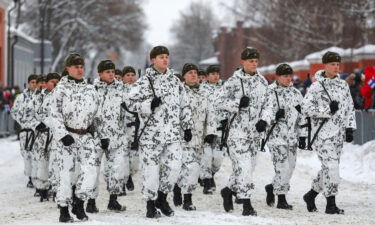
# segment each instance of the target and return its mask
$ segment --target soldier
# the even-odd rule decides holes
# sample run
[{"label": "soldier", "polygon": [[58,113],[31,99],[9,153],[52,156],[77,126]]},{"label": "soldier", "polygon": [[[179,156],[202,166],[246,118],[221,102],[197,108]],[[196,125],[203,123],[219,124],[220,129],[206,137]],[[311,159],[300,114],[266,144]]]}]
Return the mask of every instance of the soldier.
[{"label": "soldier", "polygon": [[[137,134],[139,130],[140,123],[138,113],[134,112],[130,112],[125,110],[125,118],[126,116],[125,123],[126,123],[125,128],[125,133],[128,139],[127,152],[128,154],[126,158],[128,160],[129,168],[129,173],[130,171],[129,177],[123,189],[124,194],[125,192],[125,186],[130,191],[134,191],[134,184],[132,178],[133,175],[136,174],[139,169],[139,162],[138,143]],[[122,71],[123,75],[122,80],[124,84],[124,89],[125,95],[129,95],[131,88],[135,86],[136,78],[136,72],[134,68],[130,66],[125,66]]]},{"label": "soldier", "polygon": [[339,171],[339,165],[341,153],[344,141],[349,142],[353,141],[353,132],[356,128],[355,112],[352,99],[348,85],[344,80],[340,79],[339,73],[341,58],[338,53],[328,51],[323,55],[322,60],[324,66],[324,70],[317,71],[315,75],[316,81],[310,87],[302,102],[302,113],[306,116],[311,118],[312,134],[310,146],[317,151],[318,157],[321,162],[322,167],[317,176],[313,181],[311,190],[302,197],[306,203],[309,212],[313,212],[317,211],[315,203],[315,199],[319,192],[323,192],[327,202],[325,213],[330,214],[344,214],[344,210],[340,209],[336,205],[335,197],[338,193],[338,188],[340,180]]},{"label": "soldier", "polygon": [[147,210],[146,217],[155,218],[161,216],[155,207],[159,208],[164,215],[169,216],[174,216],[174,211],[170,208],[167,198],[168,192],[172,191],[180,173],[181,165],[181,140],[190,141],[192,137],[192,127],[191,112],[190,108],[187,104],[187,97],[183,85],[168,67],[169,59],[169,52],[167,48],[163,46],[155,46],[150,53],[150,58],[152,62],[152,66],[146,70],[146,74],[138,80],[135,87],[130,94],[130,110],[138,112],[140,116],[141,126],[139,137],[140,158],[142,162],[142,167],[143,184],[142,191],[143,197],[147,202]]},{"label": "soldier", "polygon": [[206,81],[206,75],[207,75],[205,70],[201,69],[199,69],[198,72],[198,82],[200,83],[204,83],[202,82]]},{"label": "soldier", "polygon": [[182,203],[181,193],[184,195],[183,208],[188,211],[197,209],[192,202],[192,193],[196,188],[200,170],[200,163],[203,151],[203,142],[213,143],[216,136],[216,127],[213,107],[208,100],[200,86],[197,75],[198,69],[196,65],[188,63],[183,66],[182,75],[185,82],[184,86],[189,99],[189,104],[192,109],[192,118],[194,122],[194,127],[192,131],[193,136],[191,142],[182,142],[182,167],[180,176],[178,181],[174,188],[174,204],[179,207]]},{"label": "soldier", "polygon": [[21,130],[19,135],[20,137],[20,149],[24,162],[24,173],[29,179],[27,186],[29,188],[33,188],[34,186],[32,182],[31,176],[32,170],[32,155],[30,150],[29,152],[29,147],[31,139],[34,133],[29,127],[26,127],[27,123],[30,119],[30,112],[26,111],[25,109],[30,100],[33,93],[37,87],[37,82],[38,76],[33,74],[28,77],[28,88],[23,91],[23,93],[18,96],[15,101],[11,110],[11,115],[14,120],[21,126]]},{"label": "soldier", "polygon": [[255,129],[255,123],[259,120],[261,108],[264,101],[264,96],[266,92],[268,84],[266,80],[257,70],[259,55],[258,51],[253,48],[245,48],[241,54],[241,63],[243,67],[235,71],[232,77],[224,84],[222,93],[217,100],[216,106],[220,109],[230,112],[230,118],[228,124],[228,143],[229,155],[232,162],[232,173],[229,179],[227,186],[221,190],[221,194],[225,211],[229,212],[233,210],[233,205],[232,196],[235,195],[243,204],[243,210],[242,215],[246,216],[251,215],[255,216],[257,213],[254,209],[251,204],[250,198],[254,188],[253,179],[253,173],[256,161],[256,154],[260,147],[259,136]]},{"label": "soldier", "polygon": [[115,79],[119,81],[122,81],[123,74],[121,70],[120,69],[116,69],[115,72]]},{"label": "soldier", "polygon": [[[219,171],[224,157],[225,152],[220,145],[220,140],[216,139],[211,143],[205,143],[203,156],[201,164],[201,170],[200,179],[202,180],[204,188],[203,191],[204,194],[212,194],[216,189],[216,185],[214,179],[215,173]],[[209,102],[214,103],[221,92],[223,82],[220,79],[220,68],[215,65],[209,65],[206,71],[207,76],[205,81],[202,83],[202,87]],[[222,111],[217,111],[218,114],[217,119],[220,121],[226,119],[227,115]],[[216,105],[213,106],[216,107]]]},{"label": "soldier", "polygon": [[[95,144],[93,136],[89,133],[89,129],[96,117],[99,104],[99,99],[96,91],[93,85],[88,85],[83,78],[84,74],[84,60],[79,54],[73,53],[65,59],[66,68],[69,75],[63,77],[53,92],[50,114],[53,134],[56,144],[57,151],[56,155],[59,167],[59,181],[57,191],[57,202],[60,208],[60,222],[72,222],[73,220],[70,216],[67,207],[73,203],[72,193],[72,185],[76,184],[75,194],[76,198],[74,203],[72,212],[76,215],[79,220],[83,221],[88,219],[83,207],[85,199],[94,198],[94,192],[96,177],[96,161]],[[75,172],[77,172],[76,183],[75,180]]]},{"label": "soldier", "polygon": [[49,173],[48,164],[49,166],[50,143],[52,140],[52,133],[49,128],[51,125],[48,119],[49,108],[52,94],[52,90],[54,89],[60,78],[59,74],[55,73],[49,73],[45,78],[45,84],[43,85],[47,88],[38,93],[40,94],[35,94],[32,100],[29,105],[29,110],[31,111],[32,117],[29,123],[29,127],[33,128],[35,134],[35,141],[33,149],[34,163],[33,182],[37,190],[40,194],[40,201],[48,200],[48,190],[50,186],[49,177]]},{"label": "soldier", "polygon": [[[125,159],[127,149],[123,148],[127,143],[126,136],[123,135],[124,118],[122,113],[121,104],[124,100],[123,86],[122,82],[115,79],[115,64],[110,60],[104,60],[99,63],[98,67],[99,79],[95,79],[94,84],[100,100],[99,104],[97,125],[96,129],[100,140],[100,146],[102,151],[99,150],[98,156],[98,161],[101,161],[103,151],[105,152],[106,160],[105,170],[106,174],[107,188],[110,194],[109,202],[107,207],[109,210],[120,211],[126,210],[126,207],[121,205],[117,200],[117,196],[122,192],[122,188],[129,173],[127,161]],[[86,211],[94,213],[98,212],[95,202],[95,199],[90,199],[87,206]],[[99,165],[97,173],[99,175],[100,169]]]},{"label": "soldier", "polygon": [[301,104],[303,97],[299,90],[293,87],[292,83],[293,69],[287,64],[280,64],[276,69],[276,81],[269,86],[266,93],[265,102],[262,108],[261,115],[261,119],[257,124],[257,131],[262,132],[266,131],[266,127],[269,127],[265,141],[263,145],[266,143],[270,150],[273,162],[275,173],[272,183],[265,186],[267,194],[266,202],[270,206],[274,206],[274,194],[278,195],[278,199],[277,208],[284,209],[292,209],[292,206],[287,203],[285,195],[287,194],[290,188],[290,180],[294,170],[296,161],[296,153],[298,141],[300,149],[304,149],[306,144],[306,132],[300,128],[305,122],[301,117]]}]

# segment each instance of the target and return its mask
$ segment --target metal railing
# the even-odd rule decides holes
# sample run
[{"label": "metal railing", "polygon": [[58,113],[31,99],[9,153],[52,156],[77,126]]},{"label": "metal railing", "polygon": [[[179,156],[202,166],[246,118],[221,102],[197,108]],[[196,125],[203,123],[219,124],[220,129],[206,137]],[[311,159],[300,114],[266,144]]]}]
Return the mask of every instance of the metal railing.
[{"label": "metal railing", "polygon": [[15,126],[15,122],[12,118],[10,114],[5,110],[0,110],[0,137],[4,137],[15,134],[16,132],[14,128]]}]

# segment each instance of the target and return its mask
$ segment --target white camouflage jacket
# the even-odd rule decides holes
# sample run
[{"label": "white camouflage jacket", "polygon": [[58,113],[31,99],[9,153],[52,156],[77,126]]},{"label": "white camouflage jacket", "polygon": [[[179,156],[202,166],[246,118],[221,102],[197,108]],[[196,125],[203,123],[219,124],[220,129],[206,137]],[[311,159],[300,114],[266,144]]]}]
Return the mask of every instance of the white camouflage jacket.
[{"label": "white camouflage jacket", "polygon": [[128,140],[124,134],[124,113],[121,107],[121,103],[125,101],[125,94],[123,90],[123,82],[115,80],[110,84],[105,83],[99,79],[94,79],[94,85],[98,93],[99,101],[99,107],[97,117],[96,126],[96,130],[100,139],[109,139],[109,149],[117,148],[126,144]]},{"label": "white camouflage jacket", "polygon": [[[135,129],[135,124],[136,117],[132,114],[123,109],[123,112],[125,116],[124,125],[125,133],[129,142],[133,142],[134,141]],[[132,88],[135,87],[135,84],[128,84],[124,83],[123,86],[125,96],[129,96],[130,93]],[[133,125],[129,126],[127,126],[131,124]]]},{"label": "white camouflage jacket", "polygon": [[[130,111],[135,111],[139,113],[140,119],[140,144],[165,144],[179,142],[184,138],[181,135],[181,130],[192,129],[193,125],[191,109],[188,103],[188,99],[183,85],[179,79],[174,75],[172,70],[168,69],[163,75],[153,68],[148,68],[145,75],[138,79],[135,86],[131,91],[129,98],[129,107]],[[161,98],[162,103],[152,113],[151,106],[151,102],[154,97],[153,90],[155,91],[155,95]],[[148,121],[147,125],[145,128],[146,121]],[[151,79],[152,86],[150,83]],[[142,129],[143,131],[141,136]]]},{"label": "white camouflage jacket", "polygon": [[80,129],[85,130],[91,125],[92,125],[97,113],[99,105],[99,98],[94,86],[86,83],[85,81],[77,83],[66,76],[60,79],[60,81],[54,90],[51,105],[50,117],[53,125],[52,129],[54,137],[58,140],[71,133],[67,131],[66,126],[75,129]]},{"label": "white camouflage jacket", "polygon": [[[235,118],[230,126],[229,139],[255,139],[259,138],[259,134],[256,130],[255,125],[260,118],[261,107],[263,103],[268,84],[267,80],[262,75],[258,73],[252,76],[244,72],[243,69],[237,69],[234,73],[224,84],[222,92],[218,97],[216,105],[219,109],[224,110],[230,113],[230,119]],[[239,106],[240,100],[244,95],[250,98],[250,102],[248,107],[240,109]],[[242,85],[240,84],[242,79]]]},{"label": "white camouflage jacket", "polygon": [[285,87],[279,85],[275,82],[269,85],[266,93],[265,102],[262,107],[261,118],[262,120],[266,121],[269,129],[265,132],[268,133],[270,128],[276,121],[276,112],[280,109],[285,109],[285,117],[280,119],[275,126],[268,140],[267,144],[272,146],[285,145],[293,146],[297,145],[299,137],[307,137],[307,128],[299,128],[306,123],[306,120],[302,118],[302,115],[297,111],[296,107],[297,105],[301,106],[302,101],[303,97],[301,93],[292,85]]},{"label": "white camouflage jacket", "polygon": [[32,96],[34,92],[29,89],[26,89],[20,94],[16,98],[12,108],[11,109],[11,115],[14,120],[18,122],[23,129],[28,128],[28,123],[31,119],[32,115],[30,110],[27,110],[27,107],[32,98]]},{"label": "white camouflage jacket", "polygon": [[208,99],[203,90],[201,86],[199,85],[192,87],[185,84],[184,86],[189,100],[189,104],[191,108],[192,112],[192,119],[194,122],[194,126],[192,130],[192,134],[193,136],[191,141],[187,143],[184,140],[184,146],[199,148],[203,147],[203,143],[205,136],[210,134],[217,135],[217,125],[215,121],[215,112],[212,103]]},{"label": "white camouflage jacket", "polygon": [[[325,70],[320,70],[315,74],[316,80],[310,87],[302,102],[302,113],[307,117],[311,117],[312,133],[312,137],[315,133],[325,117],[327,121],[322,127],[315,140],[325,140],[329,139],[336,143],[342,143],[345,139],[345,129],[348,128],[356,129],[355,111],[354,110],[353,102],[348,85],[345,80],[340,79],[337,75],[334,79],[327,78],[323,75]],[[330,111],[330,100],[339,102],[339,109],[333,116]],[[327,91],[324,91],[323,84]]]}]

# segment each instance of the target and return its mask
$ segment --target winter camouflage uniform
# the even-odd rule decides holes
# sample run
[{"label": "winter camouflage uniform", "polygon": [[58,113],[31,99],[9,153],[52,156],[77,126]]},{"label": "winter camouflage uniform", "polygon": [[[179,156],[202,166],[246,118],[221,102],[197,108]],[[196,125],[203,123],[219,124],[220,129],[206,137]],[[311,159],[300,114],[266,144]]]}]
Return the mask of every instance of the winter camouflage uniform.
[{"label": "winter camouflage uniform", "polygon": [[[131,149],[131,145],[134,141],[135,131],[135,127],[136,117],[132,114],[129,113],[124,110],[125,116],[125,127],[124,125],[125,130],[125,134],[127,138],[128,142],[127,147],[126,145],[127,153],[128,153],[126,159],[128,161],[130,174],[131,176],[138,172],[139,168],[139,154],[138,150],[134,149]],[[126,96],[130,94],[131,88],[135,86],[135,84],[124,84],[124,91]]]},{"label": "winter camouflage uniform", "polygon": [[275,116],[277,111],[280,109],[285,109],[285,117],[280,119],[274,127],[274,128],[268,139],[267,144],[270,150],[274,166],[275,174],[272,184],[274,193],[278,195],[285,194],[289,191],[290,187],[289,183],[295,167],[296,159],[296,153],[299,137],[307,137],[306,129],[299,128],[307,122],[303,119],[295,107],[301,105],[303,97],[299,91],[291,85],[287,87],[280,86],[275,82],[268,86],[266,94],[265,103],[262,108],[261,119],[267,122],[269,128],[273,126],[276,122]]},{"label": "winter camouflage uniform", "polygon": [[11,110],[11,115],[16,122],[21,125],[22,133],[21,131],[19,135],[20,137],[20,149],[24,162],[24,175],[30,177],[32,172],[32,154],[28,149],[29,146],[25,145],[31,143],[26,143],[27,137],[31,136],[31,132],[28,132],[22,131],[23,129],[29,129],[31,128],[26,126],[28,126],[28,122],[31,118],[31,114],[30,110],[26,110],[28,104],[31,99],[31,97],[33,93],[30,89],[26,89],[23,93],[18,96],[15,101]]},{"label": "winter camouflage uniform", "polygon": [[[63,77],[54,90],[52,98],[50,115],[52,127],[53,135],[56,140],[56,155],[59,167],[60,174],[57,192],[57,202],[62,208],[72,203],[72,186],[77,178],[75,195],[83,201],[93,197],[95,190],[95,186],[97,169],[96,165],[97,155],[95,152],[95,142],[93,137],[90,133],[78,134],[67,130],[70,129],[87,130],[94,120],[96,116],[99,104],[99,99],[94,86],[88,84],[84,81],[79,83],[74,80],[68,79],[68,77]],[[67,135],[71,135],[75,142],[69,146],[64,146],[61,139]]]},{"label": "winter camouflage uniform", "polygon": [[[153,68],[148,68],[145,75],[138,80],[135,87],[130,94],[130,101],[129,110],[139,112],[141,125],[140,126],[142,134],[139,141],[140,147],[140,154],[143,182],[142,195],[147,201],[157,199],[157,194],[158,190],[164,193],[170,192],[177,181],[181,168],[181,130],[192,129],[191,109],[187,104],[188,100],[183,85],[177,77],[173,74],[172,70],[168,69],[163,74],[158,72]],[[154,95],[151,87],[150,80],[155,92],[155,96],[160,97],[162,103],[152,113],[151,104]],[[145,125],[148,120],[147,127]]]},{"label": "winter camouflage uniform", "polygon": [[[109,139],[109,145],[107,150],[102,150],[100,146],[97,151],[99,153],[97,160],[101,161],[103,151],[105,152],[106,159],[105,171],[108,190],[110,194],[120,194],[125,181],[129,175],[129,167],[128,162],[125,158],[128,150],[123,147],[127,145],[127,137],[123,134],[124,124],[124,117],[121,105],[124,99],[123,85],[121,81],[114,80],[111,84],[95,79],[94,84],[100,100],[98,112],[98,120],[96,125],[99,139]],[[99,163],[97,174],[100,172],[100,165]]]},{"label": "winter camouflage uniform", "polygon": [[[312,132],[311,135],[313,136],[324,119],[328,119],[322,127],[315,140],[312,146],[316,151],[321,162],[322,167],[317,176],[313,181],[312,185],[312,189],[318,193],[322,191],[326,197],[335,196],[338,191],[338,186],[340,181],[339,170],[339,164],[343,143],[345,140],[345,132],[346,128],[356,129],[355,113],[353,103],[348,84],[337,76],[333,79],[327,78],[323,75],[324,71],[320,70],[315,75],[317,81],[313,83],[304,98],[302,105],[302,113],[311,119]],[[330,111],[330,100],[339,102],[339,109],[333,116]],[[327,91],[324,91],[323,84]]]},{"label": "winter camouflage uniform", "polygon": [[[236,192],[239,199],[249,199],[254,188],[253,181],[253,172],[255,165],[257,152],[260,148],[260,134],[255,130],[255,125],[259,119],[260,115],[261,107],[264,101],[264,97],[267,89],[268,83],[264,77],[258,73],[254,75],[246,74],[242,68],[234,72],[233,76],[229,78],[223,86],[223,90],[217,101],[217,108],[230,112],[230,120],[229,124],[230,128],[228,139],[229,156],[231,158],[233,170],[228,182],[227,187]],[[249,97],[250,103],[248,107],[239,109],[240,99],[244,96]],[[241,80],[243,85],[243,91],[242,89]]]},{"label": "winter camouflage uniform", "polygon": [[192,130],[192,140],[188,142],[183,141],[182,146],[182,165],[180,177],[178,181],[178,185],[181,189],[181,194],[191,194],[195,190],[199,176],[200,172],[200,168],[201,160],[203,152],[203,142],[206,135],[212,134],[216,134],[215,112],[213,107],[201,87],[198,85],[194,87],[191,87],[185,84],[184,86],[189,100],[189,104],[191,108],[192,112],[192,119],[194,122],[194,126]]},{"label": "winter camouflage uniform", "polygon": [[[221,133],[218,133],[219,137],[215,139],[214,143],[210,144],[206,143],[204,145],[203,155],[201,163],[201,172],[200,177],[203,181],[203,179],[212,179],[213,175],[214,174],[219,171],[225,154],[225,150],[221,149],[220,151],[220,146],[221,142],[220,141]],[[219,80],[219,82],[215,84],[211,84],[206,81],[202,84],[200,88],[204,93],[209,102],[212,103],[216,111],[216,119],[215,123],[219,126],[219,121],[226,119],[229,115],[222,110],[216,110],[216,106],[215,103],[222,90],[223,81]]]}]

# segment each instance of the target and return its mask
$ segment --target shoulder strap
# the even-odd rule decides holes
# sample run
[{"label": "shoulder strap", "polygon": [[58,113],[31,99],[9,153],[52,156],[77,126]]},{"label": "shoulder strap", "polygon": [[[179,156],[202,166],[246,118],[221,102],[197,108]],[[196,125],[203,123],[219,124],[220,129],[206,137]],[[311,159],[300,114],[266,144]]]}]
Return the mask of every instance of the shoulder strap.
[{"label": "shoulder strap", "polygon": [[319,81],[319,82],[323,88],[325,92],[329,98],[330,102],[332,102],[332,100],[323,82],[321,81]]},{"label": "shoulder strap", "polygon": [[148,76],[146,76],[149,81],[150,86],[154,96],[155,98],[156,96],[154,88],[153,83],[150,77]]},{"label": "shoulder strap", "polygon": [[240,79],[242,91],[243,96],[245,96],[244,90],[243,81],[241,77]]},{"label": "shoulder strap", "polygon": [[276,98],[278,107],[280,110],[280,107],[278,95],[275,89],[274,91]]}]

